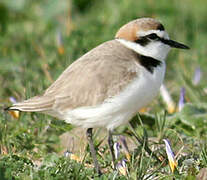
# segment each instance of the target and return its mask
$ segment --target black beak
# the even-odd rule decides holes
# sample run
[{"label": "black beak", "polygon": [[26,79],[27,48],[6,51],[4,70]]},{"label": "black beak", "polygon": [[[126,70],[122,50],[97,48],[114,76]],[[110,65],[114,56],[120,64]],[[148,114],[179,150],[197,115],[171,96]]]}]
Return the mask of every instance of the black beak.
[{"label": "black beak", "polygon": [[167,44],[168,45],[173,48],[187,49],[191,49],[189,47],[185,45],[172,40],[170,40],[162,39],[163,43]]}]

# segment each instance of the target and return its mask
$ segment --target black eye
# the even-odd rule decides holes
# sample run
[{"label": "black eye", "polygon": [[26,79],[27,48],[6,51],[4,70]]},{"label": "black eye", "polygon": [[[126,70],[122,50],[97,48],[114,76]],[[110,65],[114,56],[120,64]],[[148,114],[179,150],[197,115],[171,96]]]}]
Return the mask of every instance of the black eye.
[{"label": "black eye", "polygon": [[158,34],[153,33],[148,35],[147,34],[147,38],[153,40],[159,39],[160,38],[156,35]]}]

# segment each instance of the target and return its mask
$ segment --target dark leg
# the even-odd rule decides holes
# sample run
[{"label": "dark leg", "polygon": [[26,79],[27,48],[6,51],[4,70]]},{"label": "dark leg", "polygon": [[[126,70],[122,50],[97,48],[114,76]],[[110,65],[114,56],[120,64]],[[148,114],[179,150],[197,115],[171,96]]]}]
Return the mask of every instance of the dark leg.
[{"label": "dark leg", "polygon": [[114,148],[113,146],[114,144],[111,131],[109,131],[108,138],[108,143],[110,151],[112,157],[113,167],[115,170],[115,161]]},{"label": "dark leg", "polygon": [[100,176],[102,174],[100,170],[100,168],[96,157],[96,153],[93,142],[92,137],[92,128],[88,128],[86,133],[88,141],[91,154],[92,158],[93,158],[94,166],[96,170],[96,171]]}]

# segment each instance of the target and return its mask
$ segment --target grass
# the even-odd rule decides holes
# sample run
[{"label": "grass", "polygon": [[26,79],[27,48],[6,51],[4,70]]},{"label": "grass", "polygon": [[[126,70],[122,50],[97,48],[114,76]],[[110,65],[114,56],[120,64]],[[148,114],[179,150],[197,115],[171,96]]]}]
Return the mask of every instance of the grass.
[{"label": "grass", "polygon": [[[206,64],[206,7],[202,0],[185,0],[181,1],[177,0],[171,1],[161,0],[157,1],[111,0],[98,1],[66,0],[59,1],[55,0],[15,0],[0,0],[0,80],[0,110],[0,179],[151,179],[195,179],[201,170],[207,167],[207,157],[206,146],[207,128],[206,124],[207,102],[205,77],[207,72],[205,68]],[[143,114],[136,116],[132,121],[133,129],[129,126],[120,127],[116,130],[127,137],[127,143],[134,146],[130,150],[131,160],[126,162],[128,171],[126,176],[122,175],[117,171],[113,171],[111,167],[111,159],[108,148],[102,141],[106,141],[102,136],[95,138],[96,146],[99,151],[98,159],[105,173],[99,178],[89,166],[84,165],[93,163],[87,146],[85,149],[82,162],[80,163],[68,157],[62,156],[63,145],[60,140],[60,135],[71,130],[72,126],[51,117],[35,113],[21,113],[20,118],[16,119],[9,114],[3,111],[4,107],[11,104],[8,97],[15,97],[18,101],[42,93],[60,74],[70,63],[94,47],[103,42],[112,39],[120,26],[134,19],[147,16],[157,18],[162,22],[172,38],[190,46],[191,50],[185,51],[172,50],[168,56],[165,83],[173,99],[177,103],[179,99],[180,88],[184,87],[186,91],[185,99],[186,103],[182,111],[171,114],[165,113],[166,107],[161,97],[156,98]],[[170,140],[173,151],[177,156],[178,163],[177,170],[172,174],[168,164],[163,141],[164,137]],[[203,77],[197,86],[192,83],[194,72],[196,67],[200,67]],[[149,147],[157,157],[162,157],[161,163],[153,158],[152,154],[146,153],[144,147]],[[136,140],[135,135],[144,141],[143,146]],[[121,157],[125,157],[123,151]],[[62,40],[60,44],[60,33]]]}]

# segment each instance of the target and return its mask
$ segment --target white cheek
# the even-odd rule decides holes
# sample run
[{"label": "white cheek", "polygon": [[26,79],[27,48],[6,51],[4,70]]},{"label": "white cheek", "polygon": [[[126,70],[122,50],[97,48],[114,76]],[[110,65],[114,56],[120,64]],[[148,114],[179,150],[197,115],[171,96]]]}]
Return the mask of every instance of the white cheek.
[{"label": "white cheek", "polygon": [[166,57],[170,50],[170,46],[166,45],[159,41],[154,41],[156,42],[152,42],[145,46],[145,50],[148,55],[157,59],[161,60],[165,60]]}]

